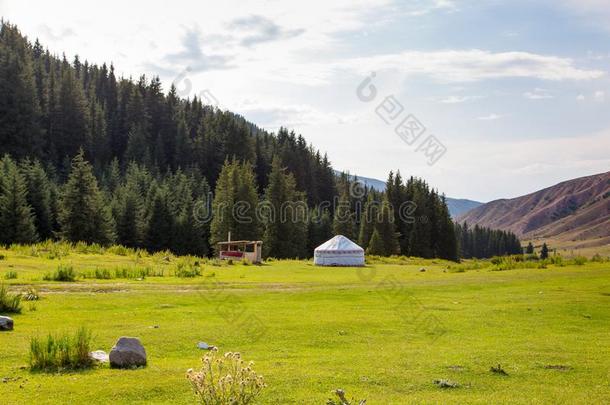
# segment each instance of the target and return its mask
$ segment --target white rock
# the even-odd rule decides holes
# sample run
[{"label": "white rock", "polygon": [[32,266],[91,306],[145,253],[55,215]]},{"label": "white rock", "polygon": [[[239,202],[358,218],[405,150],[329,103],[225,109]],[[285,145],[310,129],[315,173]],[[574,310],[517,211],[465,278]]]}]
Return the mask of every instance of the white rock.
[{"label": "white rock", "polygon": [[97,351],[90,352],[89,357],[98,362],[103,363],[108,363],[109,361],[109,356],[105,351],[99,350],[95,350]]}]

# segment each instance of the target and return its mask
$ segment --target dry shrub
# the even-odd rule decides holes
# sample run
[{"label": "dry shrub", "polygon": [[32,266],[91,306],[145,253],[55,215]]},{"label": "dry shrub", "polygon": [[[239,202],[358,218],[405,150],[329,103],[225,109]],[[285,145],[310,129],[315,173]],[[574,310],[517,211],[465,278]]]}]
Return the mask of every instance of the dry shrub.
[{"label": "dry shrub", "polygon": [[257,374],[252,368],[253,362],[246,364],[239,353],[228,352],[221,357],[215,348],[202,358],[202,368],[198,371],[191,369],[187,371],[186,377],[190,382],[199,403],[207,405],[244,405],[251,404],[266,386],[263,377]]}]

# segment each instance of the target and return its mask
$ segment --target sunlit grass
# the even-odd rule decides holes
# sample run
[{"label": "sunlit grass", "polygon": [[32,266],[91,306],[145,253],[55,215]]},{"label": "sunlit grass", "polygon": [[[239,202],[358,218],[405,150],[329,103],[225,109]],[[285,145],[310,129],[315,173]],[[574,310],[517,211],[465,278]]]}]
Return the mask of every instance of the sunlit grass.
[{"label": "sunlit grass", "polygon": [[[26,309],[14,316],[15,331],[0,333],[0,377],[21,378],[0,385],[0,397],[7,403],[192,403],[194,399],[185,371],[199,364],[203,353],[196,345],[202,341],[219,347],[220,352],[238,352],[255,363],[257,372],[263,375],[268,386],[261,395],[260,404],[324,404],[337,388],[345,389],[349,398],[367,399],[369,404],[441,403],[606,403],[610,402],[608,366],[610,362],[610,263],[601,261],[579,264],[568,260],[548,266],[494,271],[492,261],[468,261],[459,265],[443,261],[412,258],[371,259],[365,268],[319,268],[306,261],[274,261],[260,266],[222,263],[200,258],[179,258],[167,254],[149,255],[134,252],[101,251],[82,247],[62,249],[52,259],[40,249],[1,250],[0,275],[9,270],[18,272],[19,278],[4,281],[15,295],[35,286],[39,298],[33,311]],[[148,367],[137,370],[115,370],[102,366],[80,373],[31,373],[27,368],[31,337],[69,335],[83,325],[92,332],[91,349],[109,351],[120,336],[139,336],[148,354]],[[70,265],[78,275],[75,282],[43,281],[44,274],[55,271],[60,264]],[[156,277],[117,278],[115,269],[149,269],[163,275]],[[175,271],[180,268],[199,267],[201,275],[176,278]],[[434,380],[458,382],[459,388],[441,389]],[[85,278],[83,274],[94,275],[96,270],[111,277]],[[489,371],[500,364],[508,376]]]}]

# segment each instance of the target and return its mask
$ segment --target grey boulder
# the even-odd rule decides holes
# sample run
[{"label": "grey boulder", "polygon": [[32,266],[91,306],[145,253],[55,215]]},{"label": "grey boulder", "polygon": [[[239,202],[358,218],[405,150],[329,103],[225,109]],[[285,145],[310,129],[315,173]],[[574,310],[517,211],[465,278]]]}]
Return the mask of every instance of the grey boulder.
[{"label": "grey boulder", "polygon": [[146,352],[139,339],[132,337],[121,337],[112,349],[109,355],[110,366],[116,368],[132,368],[146,365],[147,361]]},{"label": "grey boulder", "polygon": [[13,326],[14,324],[13,320],[9,317],[4,316],[0,316],[0,331],[9,331],[13,330]]}]

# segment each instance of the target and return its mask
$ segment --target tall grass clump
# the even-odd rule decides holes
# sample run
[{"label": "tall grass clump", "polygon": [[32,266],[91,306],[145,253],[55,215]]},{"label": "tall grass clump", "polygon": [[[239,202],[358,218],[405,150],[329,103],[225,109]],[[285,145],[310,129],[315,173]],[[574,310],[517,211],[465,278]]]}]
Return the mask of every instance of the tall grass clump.
[{"label": "tall grass clump", "polygon": [[95,270],[83,271],[80,274],[82,278],[87,279],[107,280],[115,278],[114,277],[114,275],[108,269],[104,269],[96,268]]},{"label": "tall grass clump", "polygon": [[127,267],[115,268],[114,275],[115,278],[132,279],[143,279],[147,277],[164,277],[164,270],[155,270],[151,267],[147,266],[148,267],[137,267],[129,268]]},{"label": "tall grass clump", "polygon": [[120,256],[135,256],[136,254],[136,250],[122,245],[112,245],[106,249],[107,254],[108,253],[113,254]]},{"label": "tall grass clump", "polygon": [[266,386],[263,377],[253,370],[253,362],[245,364],[239,353],[227,353],[223,356],[219,356],[216,348],[203,357],[200,371],[188,370],[186,376],[192,386],[198,403],[202,404],[227,405],[239,404],[244,405],[252,404]]},{"label": "tall grass clump", "polygon": [[588,260],[586,257],[580,256],[576,256],[570,261],[575,265],[581,266],[585,264],[586,264]]},{"label": "tall grass clump", "polygon": [[85,369],[92,367],[93,362],[89,355],[91,348],[91,334],[89,330],[83,327],[78,330],[75,334],[71,336],[66,334],[58,336],[54,336],[50,334],[45,338],[32,337],[30,341],[29,366],[32,371],[55,371]]},{"label": "tall grass clump", "polygon": [[13,279],[17,279],[18,277],[18,273],[15,271],[9,271],[5,273],[4,278],[7,280]]},{"label": "tall grass clump", "polygon": [[448,267],[449,272],[454,273],[459,273],[464,272],[470,270],[478,270],[482,269],[487,268],[491,265],[489,261],[482,261],[475,259],[471,261],[467,261],[457,264],[450,264]]},{"label": "tall grass clump", "polygon": [[47,273],[43,276],[43,280],[48,281],[73,282],[76,281],[77,276],[76,272],[71,265],[59,265],[57,269],[52,273]]},{"label": "tall grass clump", "polygon": [[35,257],[44,257],[48,259],[54,259],[68,256],[72,247],[70,243],[62,241],[45,240],[34,244],[20,245],[22,244],[11,244],[8,249],[20,255]]},{"label": "tall grass clump", "polygon": [[174,275],[177,277],[186,278],[191,278],[201,276],[201,269],[198,264],[192,263],[185,261],[181,261],[176,264],[174,271]]},{"label": "tall grass clump", "polygon": [[22,308],[21,303],[22,296],[19,294],[15,294],[9,293],[7,288],[4,284],[0,284],[0,314],[7,313],[21,313]]},{"label": "tall grass clump", "polygon": [[603,263],[609,261],[610,261],[610,257],[604,257],[602,256],[598,253],[597,253],[591,258],[591,262]]}]

